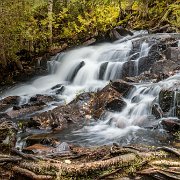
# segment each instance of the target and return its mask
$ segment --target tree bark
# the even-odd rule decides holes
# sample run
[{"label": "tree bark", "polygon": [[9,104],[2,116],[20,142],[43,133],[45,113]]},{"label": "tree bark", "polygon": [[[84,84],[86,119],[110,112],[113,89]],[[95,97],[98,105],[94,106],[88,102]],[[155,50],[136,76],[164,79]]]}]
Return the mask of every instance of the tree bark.
[{"label": "tree bark", "polygon": [[52,22],[52,20],[53,16],[52,18],[53,8],[53,0],[48,0],[48,20],[49,18],[48,29],[49,35],[48,40],[48,44],[49,52],[51,50],[52,44],[53,29]]}]

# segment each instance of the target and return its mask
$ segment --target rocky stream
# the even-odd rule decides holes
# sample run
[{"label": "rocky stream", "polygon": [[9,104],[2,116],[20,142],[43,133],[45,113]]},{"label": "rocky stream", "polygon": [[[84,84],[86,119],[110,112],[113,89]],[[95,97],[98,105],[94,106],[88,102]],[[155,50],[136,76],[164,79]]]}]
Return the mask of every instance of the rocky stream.
[{"label": "rocky stream", "polygon": [[47,63],[48,74],[31,80],[25,83],[20,83],[2,92],[0,100],[0,163],[1,179],[125,179],[180,179],[180,92],[180,34],[176,33],[149,34],[145,31],[134,32],[111,43],[103,43],[79,47],[59,53],[51,58]]}]

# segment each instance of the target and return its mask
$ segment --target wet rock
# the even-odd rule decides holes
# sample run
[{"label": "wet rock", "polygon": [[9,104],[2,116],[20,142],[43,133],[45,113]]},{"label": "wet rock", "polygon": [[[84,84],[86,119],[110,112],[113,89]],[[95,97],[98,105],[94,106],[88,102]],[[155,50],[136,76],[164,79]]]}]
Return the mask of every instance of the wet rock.
[{"label": "wet rock", "polygon": [[81,109],[82,107],[83,109],[86,104],[87,106],[87,104],[91,99],[92,97],[93,99],[93,94],[95,93],[84,92],[86,93],[83,93],[79,94],[76,98],[69,103],[71,105],[76,105]]},{"label": "wet rock", "polygon": [[51,90],[58,89],[62,87],[62,84],[58,84],[54,86],[51,88]]},{"label": "wet rock", "polygon": [[163,119],[161,123],[163,127],[163,128],[167,130],[168,131],[173,132],[180,131],[180,119],[164,119],[164,121]]},{"label": "wet rock", "polygon": [[121,75],[122,73],[122,78],[129,77],[130,76],[134,76],[138,74],[136,74],[137,70],[135,63],[135,61],[128,61],[124,63],[123,66],[122,72]]},{"label": "wet rock", "polygon": [[1,121],[0,124],[0,151],[7,153],[8,153],[11,148],[15,147],[16,140],[17,128],[15,124],[11,121]]},{"label": "wet rock", "polygon": [[140,81],[135,77],[126,77],[123,79],[127,82],[134,83],[138,83]]},{"label": "wet rock", "polygon": [[31,119],[39,125],[35,128],[50,128],[54,130],[58,129],[59,130],[63,130],[61,129],[67,128],[70,123],[77,123],[81,122],[85,119],[86,115],[91,114],[90,104],[91,100],[94,96],[93,93],[83,93],[79,95],[76,98],[68,104],[66,105],[62,105],[46,112],[44,112],[38,115],[33,116]]},{"label": "wet rock", "polygon": [[32,118],[30,118],[25,125],[26,127],[30,128],[34,127],[32,128],[36,128],[40,127],[41,124],[37,121],[36,121]]},{"label": "wet rock", "polygon": [[38,115],[36,115],[32,117],[33,121],[35,121],[38,125],[39,123],[39,127],[44,128],[50,128],[50,127],[54,129],[57,128],[60,130],[67,128],[67,125],[69,121],[73,122],[77,122],[76,123],[82,120],[83,120],[83,114],[78,107],[79,106],[71,105],[67,105],[63,106],[57,107],[52,110],[50,110],[46,112],[44,112]]},{"label": "wet rock", "polygon": [[95,38],[92,38],[88,40],[83,43],[83,45],[88,46],[93,44],[97,41],[96,40]]},{"label": "wet rock", "polygon": [[61,143],[60,143],[55,146],[57,147],[42,145],[43,144],[38,144],[38,143],[31,146],[29,146],[23,149],[22,151],[25,153],[35,154],[42,155],[49,155],[47,156],[51,155],[54,156],[58,154],[66,154],[71,152],[70,146],[65,142]]},{"label": "wet rock", "polygon": [[179,67],[178,63],[174,62],[175,61],[164,59],[162,59],[154,63],[151,67],[150,71],[153,73],[158,75],[160,73],[167,74],[171,71],[173,71]]},{"label": "wet rock", "polygon": [[157,76],[156,81],[157,82],[161,81],[168,78],[169,76],[169,74],[163,73],[160,72]]},{"label": "wet rock", "polygon": [[20,98],[19,96],[9,96],[1,100],[0,101],[0,111],[4,111],[13,106],[14,105],[18,105]]},{"label": "wet rock", "polygon": [[46,69],[47,69],[47,61],[49,61],[51,57],[50,53],[47,53],[45,54],[41,57],[40,62],[39,64],[41,68]]},{"label": "wet rock", "polygon": [[75,70],[70,74],[68,76],[66,80],[72,82],[80,69],[85,65],[85,62],[83,61],[81,62],[80,62],[78,66],[76,66]]},{"label": "wet rock", "polygon": [[178,105],[176,111],[176,118],[177,116],[180,120],[180,105]]},{"label": "wet rock", "polygon": [[110,111],[118,111],[118,112],[122,111],[122,109],[126,107],[127,103],[126,105],[126,101],[125,103],[122,99],[115,99],[111,101],[106,104],[105,108]]},{"label": "wet rock", "polygon": [[99,75],[99,79],[102,80],[103,80],[103,78],[105,74],[108,64],[108,62],[104,62],[106,63],[102,63],[100,67]]},{"label": "wet rock", "polygon": [[117,80],[110,82],[111,87],[113,88],[124,96],[126,96],[130,90],[134,87],[133,85],[122,80]]},{"label": "wet rock", "polygon": [[60,88],[56,90],[56,94],[59,95],[57,94],[62,94],[64,92],[65,88],[66,87],[62,86]]},{"label": "wet rock", "polygon": [[34,104],[27,104],[20,106],[14,106],[13,109],[14,110],[12,110],[8,112],[7,111],[8,116],[12,117],[10,118],[15,118],[22,117],[35,112],[41,110],[45,107],[46,104],[42,102],[38,102]]},{"label": "wet rock", "polygon": [[141,75],[134,77],[136,78],[138,82],[158,82],[158,76],[157,75],[150,72],[150,71],[146,71],[140,74]]},{"label": "wet rock", "polygon": [[106,36],[106,38],[112,40],[110,41],[115,41],[122,38],[123,37],[128,36],[128,35],[132,36],[134,34],[132,32],[126,29],[121,26],[118,26],[108,32]]},{"label": "wet rock", "polygon": [[153,61],[149,59],[149,55],[148,57],[143,57],[139,59],[138,66],[138,74],[140,74],[145,71],[148,71],[155,61],[154,62],[155,58],[154,59]]},{"label": "wet rock", "polygon": [[67,153],[71,151],[70,146],[65,142],[62,143],[58,145],[57,146],[54,150],[53,148],[53,153]]},{"label": "wet rock", "polygon": [[48,146],[57,146],[55,145],[59,143],[59,141],[57,139],[53,138],[52,138],[50,134],[39,134],[35,135],[32,135],[28,137],[27,136],[26,142],[26,146],[28,146],[26,147],[31,146],[35,144],[40,144]]},{"label": "wet rock", "polygon": [[121,35],[117,32],[118,31],[114,29],[110,31],[108,35],[109,35],[109,39],[112,41],[115,41],[121,38]]},{"label": "wet rock", "polygon": [[11,119],[10,115],[9,117],[7,113],[0,113],[0,122],[7,121],[7,120],[11,120]]},{"label": "wet rock", "polygon": [[115,26],[115,30],[122,36],[126,36],[128,35],[132,36],[133,34],[131,31],[126,29],[121,26],[117,26],[116,28]]},{"label": "wet rock", "polygon": [[53,148],[53,147],[46,146],[41,144],[34,144],[34,145],[27,147],[22,150],[22,152],[30,154],[42,154],[40,155],[44,154],[51,153]]},{"label": "wet rock", "polygon": [[45,103],[43,104],[51,102],[55,100],[54,97],[50,96],[43,95],[37,94],[37,95],[30,98],[30,103],[37,103],[38,101],[39,105],[41,102],[42,104]]},{"label": "wet rock", "polygon": [[158,119],[162,118],[164,114],[160,106],[158,105],[160,104],[154,104],[152,107],[152,113],[156,118],[157,119]]},{"label": "wet rock", "polygon": [[20,110],[22,108],[19,106],[13,106],[13,110]]},{"label": "wet rock", "polygon": [[165,54],[167,59],[170,60],[171,60],[179,65],[180,65],[180,47],[170,47],[166,50]]},{"label": "wet rock", "polygon": [[115,99],[121,99],[119,98],[123,95],[121,94],[117,91],[110,85],[108,85],[106,86],[101,90],[95,94],[94,95],[91,99],[89,104],[89,108],[92,116],[93,117],[96,119],[100,118],[102,114],[106,111],[106,105],[109,101],[110,102]]},{"label": "wet rock", "polygon": [[164,89],[160,91],[159,96],[159,104],[161,108],[164,113],[168,113],[170,110],[173,102],[174,92],[171,90],[166,90]]}]

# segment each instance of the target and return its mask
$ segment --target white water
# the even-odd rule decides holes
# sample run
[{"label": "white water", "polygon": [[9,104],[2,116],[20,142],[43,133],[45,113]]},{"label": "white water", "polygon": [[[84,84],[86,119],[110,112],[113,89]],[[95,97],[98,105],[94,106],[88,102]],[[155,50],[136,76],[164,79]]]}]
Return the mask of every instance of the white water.
[{"label": "white water", "polygon": [[[59,54],[54,57],[53,60],[48,62],[48,69],[50,73],[49,75],[41,77],[28,84],[23,84],[11,90],[4,94],[4,96],[15,95],[22,96],[22,102],[27,102],[27,99],[36,94],[54,94],[54,92],[50,89],[57,84],[61,84],[65,85],[65,90],[63,94],[58,97],[61,99],[63,99],[67,102],[71,101],[78,93],[85,91],[95,91],[102,87],[106,84],[108,80],[113,79],[121,78],[122,76],[123,65],[128,62],[130,57],[129,55],[132,49],[132,42],[139,37],[135,37],[126,41],[122,40],[118,42],[112,43],[107,43],[94,46],[84,47],[69,51],[69,52]],[[135,61],[137,60],[136,67],[140,58],[148,55],[149,48],[148,43],[144,42],[140,48],[139,57]],[[106,68],[100,68],[104,63],[108,63]],[[134,73],[138,75],[138,68],[135,68],[137,72]]]},{"label": "white water", "polygon": [[[90,124],[75,132],[75,135],[78,136],[85,137],[81,139],[83,139],[85,144],[87,143],[104,144],[111,143],[111,140],[116,141],[120,140],[122,138],[126,137],[126,142],[125,144],[129,143],[134,139],[140,137],[136,137],[137,131],[143,131],[144,127],[147,127],[153,125],[158,122],[152,118],[147,118],[151,116],[151,109],[154,102],[158,102],[158,96],[161,89],[165,89],[171,87],[172,87],[180,81],[180,74],[178,74],[164,81],[162,81],[156,84],[151,84],[136,85],[134,89],[130,93],[128,97],[124,99],[127,105],[120,113],[108,112],[106,113],[105,117],[97,122],[90,123]],[[174,114],[171,114],[172,118],[174,118]],[[148,143],[147,140],[145,140],[145,143]],[[143,135],[144,137],[144,132]]]},{"label": "white water", "polygon": [[[124,41],[118,41],[114,43],[109,43],[75,49],[65,53],[58,54],[52,61],[48,62],[49,75],[40,77],[28,84],[23,84],[5,93],[4,96],[15,95],[21,96],[21,104],[28,102],[28,99],[36,94],[40,94],[55,95],[60,99],[69,102],[78,94],[84,91],[96,91],[105,86],[108,82],[110,80],[121,78],[123,73],[125,63],[130,62],[130,57],[134,54],[130,54],[132,50],[133,42],[137,37]],[[130,93],[128,97],[123,100],[128,104],[120,113],[107,112],[103,118],[97,122],[90,123],[82,129],[78,130],[73,134],[86,138],[86,141],[93,142],[106,143],[112,140],[127,136],[128,141],[131,141],[131,138],[135,138],[135,132],[152,123],[148,122],[148,118],[151,114],[151,110],[152,104],[158,100],[159,91],[163,88],[171,87],[180,80],[180,74],[172,77],[165,81],[155,84],[146,84],[136,85],[134,89]],[[148,56],[148,54],[150,47],[147,42],[143,42],[140,47],[138,52],[139,56],[134,60],[134,75],[139,75],[139,62],[140,58]],[[58,84],[64,84],[65,89],[62,95],[57,95],[51,88]],[[106,66],[102,67],[106,62]]]}]

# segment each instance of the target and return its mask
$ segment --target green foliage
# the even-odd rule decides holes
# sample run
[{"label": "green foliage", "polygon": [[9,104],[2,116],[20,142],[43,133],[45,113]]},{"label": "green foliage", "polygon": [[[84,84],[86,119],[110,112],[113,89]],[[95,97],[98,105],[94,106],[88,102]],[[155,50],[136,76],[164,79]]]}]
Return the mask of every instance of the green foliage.
[{"label": "green foliage", "polygon": [[119,8],[112,5],[97,5],[95,9],[94,10],[90,9],[87,11],[78,14],[77,16],[73,16],[72,14],[76,14],[76,9],[75,11],[70,13],[68,9],[65,8],[57,17],[58,20],[60,20],[59,24],[61,25],[58,28],[61,33],[60,34],[62,38],[67,38],[69,39],[73,37],[77,39],[78,39],[84,35],[85,36],[91,36],[95,35],[99,32],[105,32],[109,29],[116,25],[116,23],[119,13]]},{"label": "green foliage", "polygon": [[149,28],[161,24],[168,23],[177,29],[180,28],[180,14],[179,3],[174,0],[119,0],[53,0],[53,11],[52,15],[48,16],[48,0],[1,0],[0,5],[0,13],[1,17],[0,28],[0,52],[1,62],[5,62],[5,60],[17,60],[16,52],[22,49],[26,49],[30,51],[38,53],[47,50],[48,46],[48,38],[52,35],[48,28],[51,22],[53,29],[52,33],[53,37],[53,45],[60,46],[62,41],[66,42],[70,45],[79,43],[87,38],[103,34],[110,29],[117,25],[121,25],[130,28]]}]

